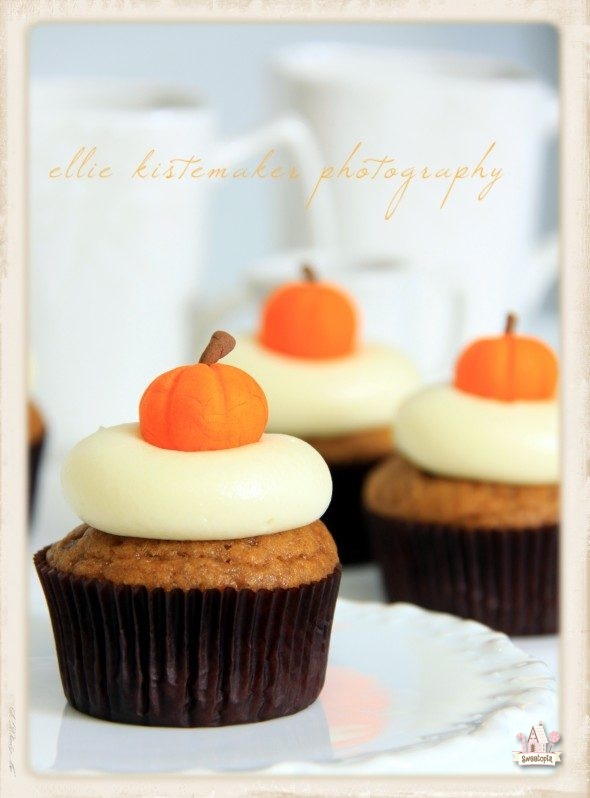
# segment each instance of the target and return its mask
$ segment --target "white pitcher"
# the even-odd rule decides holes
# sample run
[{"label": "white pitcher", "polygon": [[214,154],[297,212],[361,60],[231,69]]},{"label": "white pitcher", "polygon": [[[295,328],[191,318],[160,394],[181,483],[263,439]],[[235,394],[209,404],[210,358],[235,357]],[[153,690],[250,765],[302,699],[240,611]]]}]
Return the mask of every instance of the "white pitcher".
[{"label": "white pitcher", "polygon": [[[325,164],[334,166],[334,174],[320,183],[315,199],[331,197],[338,222],[337,247],[355,261],[398,258],[411,264],[425,263],[448,276],[464,294],[465,316],[464,338],[497,330],[507,309],[526,315],[536,309],[556,274],[558,257],[556,236],[541,242],[537,236],[547,145],[557,132],[558,103],[555,91],[520,68],[505,62],[473,56],[339,44],[315,44],[294,45],[278,52],[272,64],[278,105],[303,115],[319,142]],[[442,209],[441,204],[453,179],[413,177],[389,220],[384,217],[403,178],[383,179],[385,167],[404,169],[468,170],[455,180]],[[282,217],[282,246],[298,246],[306,213],[294,202]],[[382,166],[379,178],[356,179],[354,172],[368,165],[374,172],[375,162],[363,163],[364,158],[378,159],[387,156],[395,160]],[[503,170],[482,201],[476,198],[490,181],[492,168]],[[336,177],[344,167],[354,177]],[[347,164],[347,159],[359,142],[361,146]]]},{"label": "white pitcher", "polygon": [[[302,195],[319,170],[319,156],[304,124],[292,117],[282,118],[237,140],[221,142],[214,112],[192,91],[136,81],[44,79],[32,82],[30,109],[30,346],[36,362],[35,392],[49,421],[53,451],[62,450],[97,427],[136,418],[138,400],[150,380],[160,372],[195,357],[195,301],[203,278],[207,238],[207,198],[215,180],[130,177],[150,152],[142,174],[150,175],[160,162],[164,171],[171,158],[201,157],[203,165],[233,167],[246,158],[262,157],[268,149],[286,145],[301,174]],[[310,219],[313,239],[319,243],[330,226],[319,209]]]}]

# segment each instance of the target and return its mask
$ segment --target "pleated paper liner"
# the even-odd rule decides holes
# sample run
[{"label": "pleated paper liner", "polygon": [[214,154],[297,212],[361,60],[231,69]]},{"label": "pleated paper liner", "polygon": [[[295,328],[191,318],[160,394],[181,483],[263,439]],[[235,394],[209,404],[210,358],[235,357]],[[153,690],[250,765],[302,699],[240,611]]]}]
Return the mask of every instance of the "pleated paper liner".
[{"label": "pleated paper liner", "polygon": [[368,473],[383,458],[377,458],[369,461],[340,464],[328,464],[332,478],[333,488],[331,503],[321,519],[330,531],[336,543],[340,562],[344,565],[362,564],[374,560],[371,543],[367,529],[361,501],[362,485]]},{"label": "pleated paper liner", "polygon": [[41,438],[33,442],[28,444],[28,505],[29,515],[33,515],[40,467],[45,441],[45,434]]},{"label": "pleated paper liner", "polygon": [[101,580],[84,578],[56,570],[47,564],[45,548],[35,555],[34,562],[46,596],[54,633],[62,684],[67,700],[74,708],[98,718],[132,724],[188,727],[225,725],[258,721],[292,714],[310,705],[318,696],[324,683],[332,622],[340,579],[341,567],[323,580],[296,588],[254,591],[247,589],[169,591],[116,584]]},{"label": "pleated paper liner", "polygon": [[556,633],[558,620],[558,527],[554,525],[525,529],[468,529],[444,525],[411,522],[380,516],[368,511],[367,516],[375,553],[389,601],[402,601],[416,604],[425,608],[473,619],[512,636]]}]

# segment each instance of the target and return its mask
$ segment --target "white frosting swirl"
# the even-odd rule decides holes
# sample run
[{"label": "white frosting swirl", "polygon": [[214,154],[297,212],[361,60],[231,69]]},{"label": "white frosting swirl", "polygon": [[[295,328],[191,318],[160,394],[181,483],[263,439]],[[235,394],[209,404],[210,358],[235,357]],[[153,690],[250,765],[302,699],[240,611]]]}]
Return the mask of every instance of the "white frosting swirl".
[{"label": "white frosting swirl", "polygon": [[470,395],[451,386],[434,386],[419,392],[401,405],[396,420],[396,448],[419,468],[444,476],[516,484],[551,484],[559,482],[558,419],[557,400],[504,402]]},{"label": "white frosting swirl", "polygon": [[259,442],[226,450],[198,452],[183,452],[164,449],[149,444],[141,436],[138,423],[103,428],[78,443],[69,454],[62,469],[62,485],[66,499],[83,522],[108,533],[138,537],[180,540],[211,540],[249,537],[297,528],[318,519],[325,511],[331,498],[332,486],[329,470],[321,456],[305,442],[286,435],[264,434]]},{"label": "white frosting swirl", "polygon": [[269,408],[268,430],[302,436],[332,436],[393,424],[395,413],[401,401],[419,385],[419,379],[416,371],[408,359],[388,346],[364,345],[351,355],[333,359],[312,360],[292,357],[276,353],[263,346],[250,336],[243,336],[238,339],[235,349],[223,360],[243,369],[253,376],[263,389],[267,397]]}]

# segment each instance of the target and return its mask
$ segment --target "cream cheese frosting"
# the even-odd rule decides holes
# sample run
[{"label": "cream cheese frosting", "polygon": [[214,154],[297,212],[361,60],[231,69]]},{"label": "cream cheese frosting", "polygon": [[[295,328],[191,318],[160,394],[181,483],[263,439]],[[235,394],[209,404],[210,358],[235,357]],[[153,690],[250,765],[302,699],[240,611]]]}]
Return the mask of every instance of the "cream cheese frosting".
[{"label": "cream cheese frosting", "polygon": [[420,391],[401,405],[396,420],[396,448],[409,460],[422,469],[442,476],[525,485],[558,483],[559,479],[558,427],[559,425],[557,400],[507,402],[477,397],[447,385],[439,385]]},{"label": "cream cheese frosting", "polygon": [[418,373],[408,359],[389,347],[377,345],[363,345],[352,355],[328,360],[311,360],[281,355],[263,346],[252,336],[238,337],[235,349],[223,361],[239,367],[253,376],[263,389],[268,399],[269,409],[268,430],[302,436],[333,436],[392,424],[399,404],[419,385]]},{"label": "cream cheese frosting", "polygon": [[77,444],[68,455],[62,470],[62,486],[67,501],[82,521],[102,531],[126,536],[180,540],[209,540],[251,537],[300,527],[320,518],[330,502],[332,486],[329,470],[322,457],[308,444],[291,436],[279,434],[263,434],[259,442],[225,450],[194,452],[183,452],[159,448],[148,443],[141,437],[138,424],[132,423],[100,429]]}]

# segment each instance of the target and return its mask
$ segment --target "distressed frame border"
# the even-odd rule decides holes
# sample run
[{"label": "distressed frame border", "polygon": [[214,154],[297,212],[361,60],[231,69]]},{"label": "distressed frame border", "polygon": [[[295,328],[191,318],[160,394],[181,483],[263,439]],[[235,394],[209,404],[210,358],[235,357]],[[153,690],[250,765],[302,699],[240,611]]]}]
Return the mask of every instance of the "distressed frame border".
[{"label": "distressed frame border", "polygon": [[[588,450],[590,427],[590,390],[588,369],[590,344],[590,202],[590,142],[587,112],[589,73],[589,12],[587,0],[497,0],[493,3],[470,0],[166,0],[122,0],[98,3],[93,0],[5,0],[0,7],[0,346],[0,645],[0,790],[3,795],[148,796],[243,796],[446,795],[584,795],[589,782],[590,718],[583,709],[588,706],[588,608],[590,477]],[[26,135],[27,36],[31,26],[43,22],[172,22],[477,22],[549,23],[559,29],[561,106],[560,173],[562,428],[562,536],[564,555],[561,562],[561,728],[565,752],[563,764],[550,778],[528,781],[521,777],[376,777],[313,778],[264,776],[162,777],[40,777],[27,769],[27,687],[23,664],[26,658],[27,562],[25,495],[26,462],[24,442],[26,378],[24,365],[27,342]],[[568,741],[580,740],[576,749]]]}]

